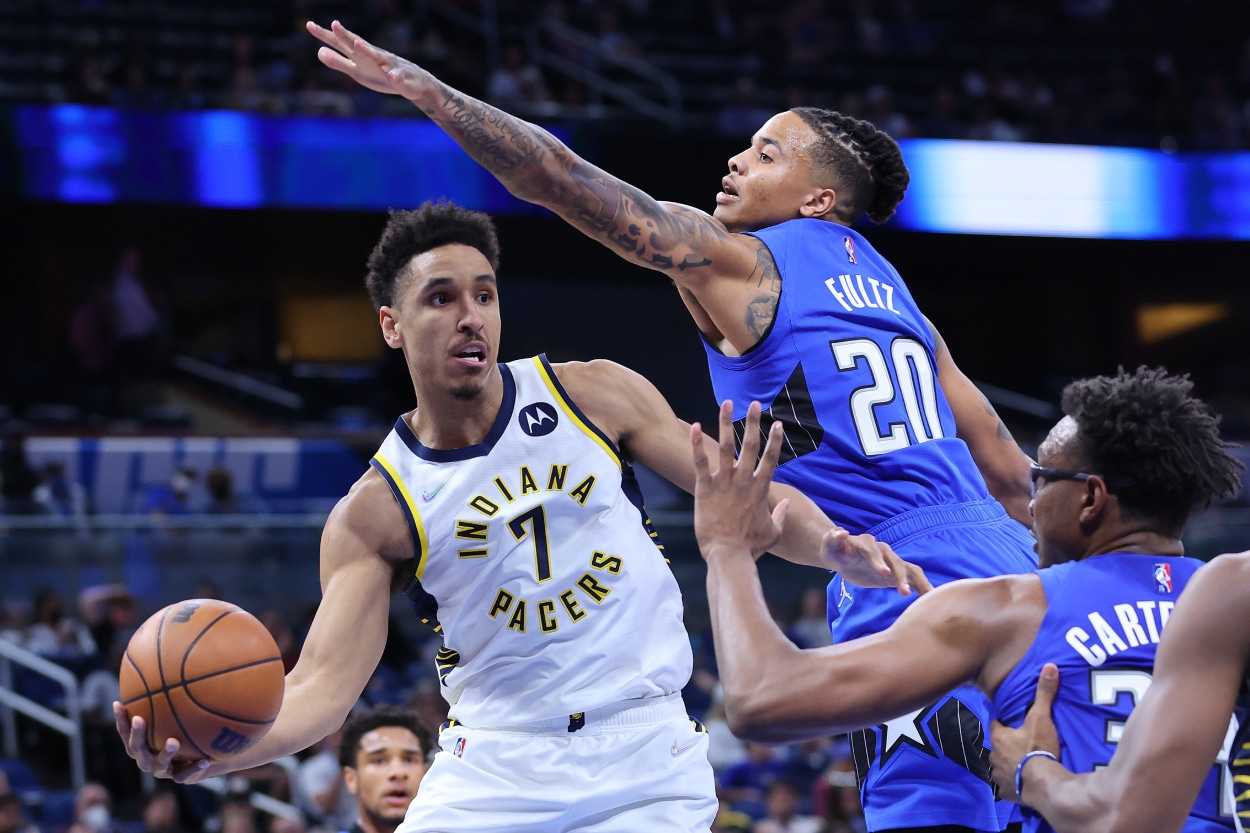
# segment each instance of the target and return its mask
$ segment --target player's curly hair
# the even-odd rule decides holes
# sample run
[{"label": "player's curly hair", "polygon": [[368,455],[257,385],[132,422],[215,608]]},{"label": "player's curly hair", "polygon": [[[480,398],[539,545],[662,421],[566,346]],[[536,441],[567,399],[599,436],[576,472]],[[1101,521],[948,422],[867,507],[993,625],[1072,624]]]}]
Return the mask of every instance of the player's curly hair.
[{"label": "player's curly hair", "polygon": [[1076,449],[1090,471],[1102,475],[1124,511],[1133,516],[1157,521],[1170,534],[1179,534],[1192,510],[1220,497],[1235,495],[1240,487],[1243,464],[1229,453],[1230,445],[1219,438],[1219,418],[1207,404],[1192,395],[1193,384],[1187,375],[1169,375],[1166,370],[1140,367],[1132,374],[1119,367],[1116,376],[1102,376],[1076,381],[1063,389],[1061,408],[1077,422]]},{"label": "player's curly hair", "polygon": [[822,171],[837,184],[839,199],[834,211],[840,221],[850,224],[866,213],[874,223],[881,224],[889,219],[902,199],[911,178],[896,140],[870,123],[835,111],[812,107],[799,107],[792,110],[817,134],[817,142],[813,150],[813,158],[817,171]]},{"label": "player's curly hair", "polygon": [[363,736],[369,732],[383,727],[395,727],[409,730],[418,739],[423,754],[427,757],[434,751],[435,743],[432,733],[421,721],[417,713],[411,709],[383,704],[361,711],[349,717],[342,727],[339,751],[339,761],[341,766],[354,768],[358,766],[357,758]]},{"label": "player's curly hair", "polygon": [[486,214],[468,209],[445,200],[427,201],[414,210],[390,210],[387,224],[380,239],[369,256],[365,283],[376,309],[394,305],[397,287],[403,281],[413,257],[444,245],[457,243],[467,245],[480,251],[496,272],[499,267],[499,244],[493,220]]}]

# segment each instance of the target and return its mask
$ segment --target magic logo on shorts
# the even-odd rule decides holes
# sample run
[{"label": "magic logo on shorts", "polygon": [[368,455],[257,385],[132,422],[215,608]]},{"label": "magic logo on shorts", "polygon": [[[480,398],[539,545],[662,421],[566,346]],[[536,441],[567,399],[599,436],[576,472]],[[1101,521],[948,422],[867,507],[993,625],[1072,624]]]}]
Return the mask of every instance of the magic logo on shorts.
[{"label": "magic logo on shorts", "polygon": [[466,743],[466,739],[463,737],[459,737],[456,742],[453,751],[454,755],[459,758],[463,756]]},{"label": "magic logo on shorts", "polygon": [[1170,564],[1166,563],[1158,563],[1154,565],[1154,571],[1153,575],[1156,583],[1156,587],[1159,592],[1169,593],[1173,593],[1173,582]]}]

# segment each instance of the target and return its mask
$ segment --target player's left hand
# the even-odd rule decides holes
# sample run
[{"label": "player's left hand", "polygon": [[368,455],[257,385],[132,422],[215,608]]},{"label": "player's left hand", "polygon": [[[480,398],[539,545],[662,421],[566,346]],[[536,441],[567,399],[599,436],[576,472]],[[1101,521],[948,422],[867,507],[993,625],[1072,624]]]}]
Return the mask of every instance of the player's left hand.
[{"label": "player's left hand", "polygon": [[334,20],[328,30],[311,21],[306,24],[307,31],[326,45],[318,50],[318,59],[326,66],[348,76],[364,87],[377,92],[403,96],[410,99],[434,83],[433,76],[419,66],[388,51],[375,46],[344,27],[339,21]]},{"label": "player's left hand", "polygon": [[889,545],[867,534],[852,535],[847,529],[836,527],[823,536],[821,550],[821,560],[827,568],[839,573],[845,581],[856,586],[874,588],[895,588],[903,595],[909,595],[913,591],[922,594],[933,588],[922,568],[899,557]]},{"label": "player's left hand", "polygon": [[748,550],[756,559],[780,540],[789,500],[781,500],[770,514],[767,494],[780,454],[782,427],[779,422],[772,424],[762,457],[758,455],[761,405],[752,401],[747,412],[741,453],[736,457],[731,402],[727,400],[721,407],[719,418],[718,469],[711,471],[701,426],[696,423],[691,427],[691,438],[696,472],[694,526],[700,549],[706,559],[712,552]]},{"label": "player's left hand", "polygon": [[991,725],[992,750],[990,756],[991,776],[999,791],[999,798],[1015,802],[1020,802],[1020,796],[1016,794],[1014,779],[1017,766],[1026,753],[1037,750],[1049,751],[1056,756],[1060,756],[1060,742],[1051,712],[1058,687],[1059,676],[1057,665],[1049,663],[1043,667],[1039,678],[1035,700],[1020,728],[1013,729],[996,720]]}]

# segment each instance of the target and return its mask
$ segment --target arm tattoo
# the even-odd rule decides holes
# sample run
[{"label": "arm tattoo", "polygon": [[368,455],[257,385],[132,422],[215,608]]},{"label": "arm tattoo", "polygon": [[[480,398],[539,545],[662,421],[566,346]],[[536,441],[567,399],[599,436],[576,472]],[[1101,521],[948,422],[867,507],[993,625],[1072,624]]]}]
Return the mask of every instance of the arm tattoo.
[{"label": "arm tattoo", "polygon": [[1014,443],[1014,439],[1004,422],[997,414],[992,404],[984,393],[979,392],[982,398],[984,407],[988,415],[997,419],[997,435],[1000,440]]},{"label": "arm tattoo", "polygon": [[[577,228],[632,261],[661,271],[686,273],[714,265],[709,255],[715,247],[737,238],[707,214],[690,210],[670,210],[649,195],[585,162],[546,130],[445,86],[441,104],[424,108],[425,113],[519,198],[552,208]],[[767,286],[769,277],[761,272],[759,286]]]},{"label": "arm tattoo", "polygon": [[747,308],[746,323],[748,330],[757,340],[762,339],[767,332],[775,317],[778,304],[779,296],[775,294],[759,295],[751,301]]},{"label": "arm tattoo", "polygon": [[755,268],[748,277],[748,281],[754,280],[756,288],[761,288],[776,295],[780,295],[781,287],[781,277],[769,250],[764,243],[760,242],[757,249],[757,259]]}]

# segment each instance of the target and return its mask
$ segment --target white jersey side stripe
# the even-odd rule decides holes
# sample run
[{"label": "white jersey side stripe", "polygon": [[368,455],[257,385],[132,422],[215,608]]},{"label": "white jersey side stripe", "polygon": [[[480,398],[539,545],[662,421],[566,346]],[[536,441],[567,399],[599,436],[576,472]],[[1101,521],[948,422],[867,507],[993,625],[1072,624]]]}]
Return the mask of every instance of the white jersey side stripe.
[{"label": "white jersey side stripe", "polygon": [[531,358],[540,377],[558,404],[573,423],[583,432],[595,442],[621,467],[621,459],[618,453],[593,426],[588,423],[573,404],[568,398],[544,359],[545,354]]},{"label": "white jersey side stripe", "polygon": [[406,517],[415,548],[416,564],[415,574],[418,580],[422,579],[427,561],[428,549],[428,539],[417,507],[403,481],[391,463],[378,453],[372,459],[375,468],[383,477],[390,487]]}]

